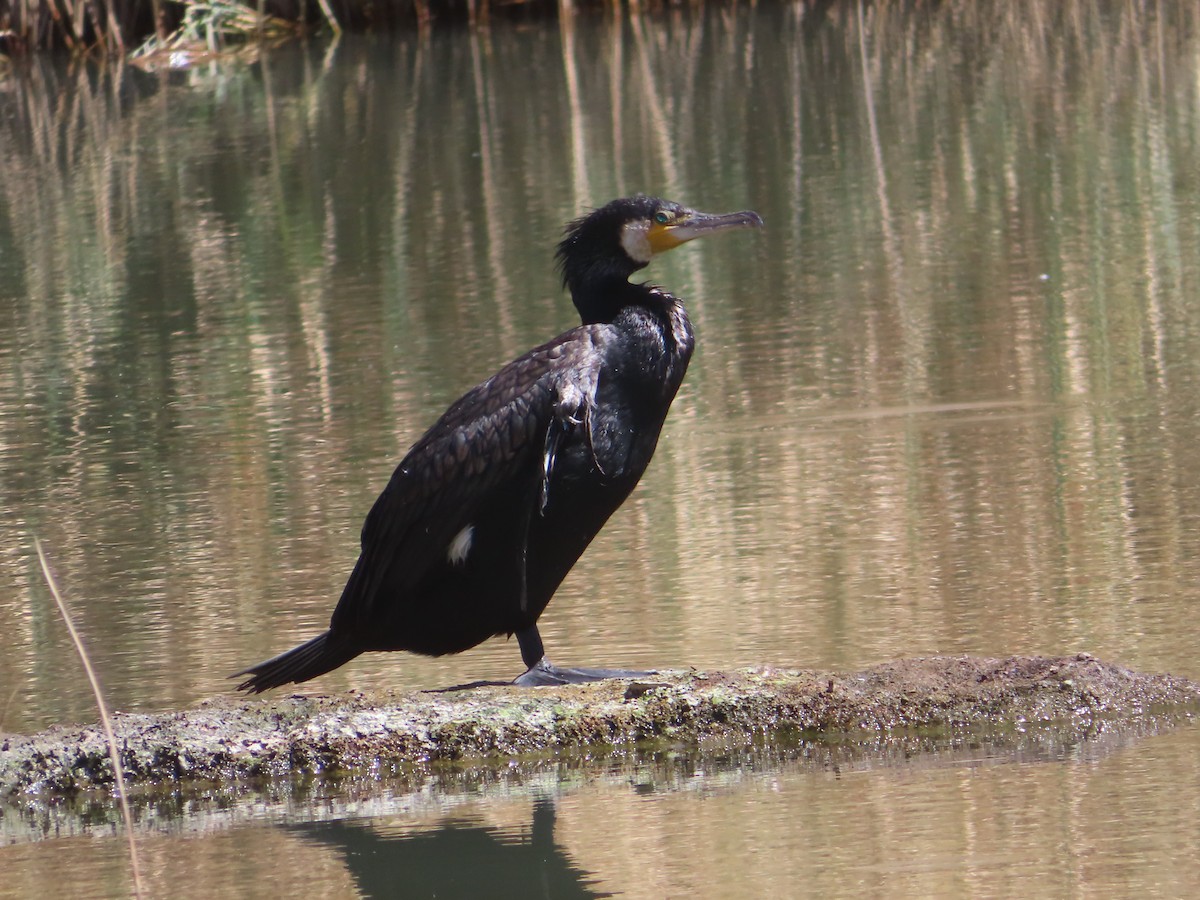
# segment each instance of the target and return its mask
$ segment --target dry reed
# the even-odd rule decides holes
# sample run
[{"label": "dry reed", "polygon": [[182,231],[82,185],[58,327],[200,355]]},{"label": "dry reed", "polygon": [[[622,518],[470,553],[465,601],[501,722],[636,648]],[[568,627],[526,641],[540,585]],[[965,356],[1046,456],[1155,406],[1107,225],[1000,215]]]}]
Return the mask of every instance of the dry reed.
[{"label": "dry reed", "polygon": [[256,8],[234,0],[198,0],[187,3],[184,15],[178,26],[169,32],[151,34],[130,56],[131,61],[146,68],[187,66],[225,52],[228,46],[241,47],[248,45],[275,44],[298,36],[306,30],[302,24],[265,13],[265,4],[260,2]]},{"label": "dry reed", "polygon": [[59,609],[84,668],[96,700],[114,774],[116,790],[128,839],[131,866],[135,896],[140,898],[144,896],[136,845],[133,832],[131,812],[128,803],[119,752],[106,703],[100,685],[81,638],[74,626],[68,610],[51,572],[40,542],[35,536],[34,544],[45,581]]}]

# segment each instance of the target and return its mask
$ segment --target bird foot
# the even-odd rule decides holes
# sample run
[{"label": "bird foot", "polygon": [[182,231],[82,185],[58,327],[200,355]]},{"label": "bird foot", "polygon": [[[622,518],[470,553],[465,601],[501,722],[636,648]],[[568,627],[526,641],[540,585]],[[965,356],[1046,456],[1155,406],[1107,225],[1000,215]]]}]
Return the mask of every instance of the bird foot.
[{"label": "bird foot", "polygon": [[545,686],[586,683],[615,678],[638,678],[658,674],[654,671],[573,667],[557,667],[544,658],[514,680],[513,684],[521,687]]}]

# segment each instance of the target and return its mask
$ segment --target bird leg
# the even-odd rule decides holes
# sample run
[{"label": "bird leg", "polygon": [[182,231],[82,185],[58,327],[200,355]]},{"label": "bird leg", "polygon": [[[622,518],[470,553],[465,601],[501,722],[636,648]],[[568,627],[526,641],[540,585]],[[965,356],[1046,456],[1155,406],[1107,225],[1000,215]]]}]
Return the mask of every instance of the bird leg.
[{"label": "bird leg", "polygon": [[614,678],[635,678],[655,675],[655,671],[647,671],[555,666],[545,658],[543,644],[536,626],[532,625],[515,633],[518,641],[527,670],[513,682],[516,686],[530,687],[585,683]]},{"label": "bird leg", "polygon": [[533,670],[539,662],[544,661],[544,646],[536,625],[534,624],[515,632],[521,652],[523,661],[529,670]]}]

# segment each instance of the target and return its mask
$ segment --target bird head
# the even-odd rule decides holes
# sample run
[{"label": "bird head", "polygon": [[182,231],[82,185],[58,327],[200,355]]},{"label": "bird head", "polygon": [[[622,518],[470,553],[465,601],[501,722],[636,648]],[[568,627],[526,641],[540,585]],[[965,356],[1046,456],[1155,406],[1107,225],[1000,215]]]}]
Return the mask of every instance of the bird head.
[{"label": "bird head", "polygon": [[558,248],[558,258],[564,284],[572,293],[578,307],[584,296],[596,290],[611,289],[613,281],[625,281],[636,271],[646,266],[653,257],[697,238],[730,230],[762,226],[762,219],[756,212],[747,211],[716,215],[699,212],[671,201],[640,194],[615,200],[570,223]]},{"label": "bird head", "polygon": [[762,227],[762,218],[755,212],[747,211],[713,215],[645,194],[636,194],[607,204],[566,225],[566,236],[558,246],[558,263],[565,287],[569,289],[584,322],[600,322],[610,316],[619,305],[619,298],[630,275],[647,265],[656,256],[691,240],[737,228]]}]

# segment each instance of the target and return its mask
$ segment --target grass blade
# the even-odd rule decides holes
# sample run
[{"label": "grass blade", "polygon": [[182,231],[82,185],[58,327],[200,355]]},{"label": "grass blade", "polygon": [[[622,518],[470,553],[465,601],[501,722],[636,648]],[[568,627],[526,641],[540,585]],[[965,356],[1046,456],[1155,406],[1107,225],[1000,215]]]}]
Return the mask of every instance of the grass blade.
[{"label": "grass blade", "polygon": [[88,655],[50,571],[46,557],[39,540],[35,536],[34,543],[45,580],[63,618],[92,688],[100,715],[115,779],[116,788],[128,839],[135,897],[142,898],[144,894],[132,824],[132,819],[127,799],[119,753],[106,704],[97,678],[90,662]]}]

